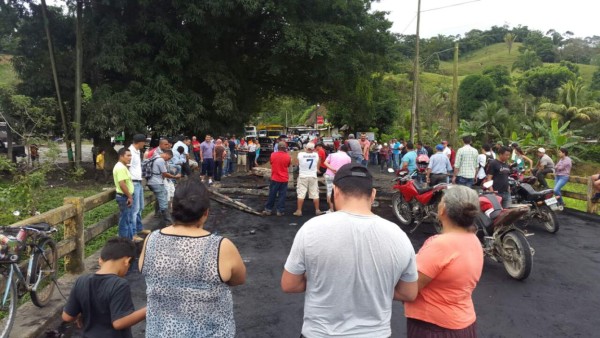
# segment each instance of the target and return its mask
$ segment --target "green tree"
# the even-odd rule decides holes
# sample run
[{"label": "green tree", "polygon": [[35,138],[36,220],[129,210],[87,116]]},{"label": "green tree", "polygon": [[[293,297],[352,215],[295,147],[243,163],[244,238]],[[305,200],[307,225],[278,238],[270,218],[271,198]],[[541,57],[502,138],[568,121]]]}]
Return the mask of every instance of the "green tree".
[{"label": "green tree", "polygon": [[594,90],[600,90],[600,67],[598,67],[594,73],[593,72],[590,88]]},{"label": "green tree", "polygon": [[512,33],[506,33],[503,38],[505,43],[506,43],[508,49],[508,53],[510,54],[514,43],[516,40],[516,35]]},{"label": "green tree", "polygon": [[482,137],[482,139],[485,143],[489,143],[494,140],[502,139],[505,134],[504,128],[509,120],[510,118],[508,112],[505,108],[499,106],[497,102],[490,102],[484,101],[482,105],[473,115],[473,120],[479,122],[479,132]]},{"label": "green tree", "polygon": [[584,89],[584,86],[581,78],[574,80],[570,80],[561,86],[558,96],[559,98],[559,103],[545,103],[541,104],[538,114],[540,117],[547,118],[564,122],[570,121],[571,122],[586,122],[600,117],[600,105],[597,104],[583,107],[580,106],[582,93]]},{"label": "green tree", "polygon": [[523,73],[522,77],[518,79],[517,84],[522,93],[529,94],[537,98],[546,97],[553,99],[557,98],[558,88],[568,81],[575,79],[575,74],[565,67],[557,65],[546,65],[548,66],[539,67],[531,69]]},{"label": "green tree", "polygon": [[458,106],[460,119],[470,119],[473,113],[481,107],[483,101],[493,101],[495,97],[495,87],[491,78],[487,76],[478,74],[474,75],[470,75],[464,78],[460,84],[458,91]]},{"label": "green tree", "polygon": [[538,67],[543,65],[542,61],[537,55],[535,51],[529,50],[524,50],[517,58],[515,62],[514,62],[512,66],[512,70],[518,69],[524,71]]},{"label": "green tree", "polygon": [[500,88],[504,86],[512,86],[512,81],[509,69],[505,66],[501,65],[496,65],[494,66],[487,66],[482,72],[483,75],[490,77],[494,83],[496,88]]},{"label": "green tree", "polygon": [[526,50],[531,50],[536,52],[543,62],[555,62],[557,58],[556,56],[555,47],[551,38],[546,36],[540,31],[530,31],[526,38],[522,40],[524,44],[518,50],[523,53]]}]

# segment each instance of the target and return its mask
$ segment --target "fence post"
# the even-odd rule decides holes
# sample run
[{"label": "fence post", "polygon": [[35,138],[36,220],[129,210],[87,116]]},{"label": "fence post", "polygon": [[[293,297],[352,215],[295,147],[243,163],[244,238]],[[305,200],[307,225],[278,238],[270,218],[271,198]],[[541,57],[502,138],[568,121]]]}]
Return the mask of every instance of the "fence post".
[{"label": "fence post", "polygon": [[84,229],[84,213],[83,209],[84,205],[84,197],[66,197],[64,200],[64,204],[72,204],[76,209],[76,215],[72,218],[65,220],[64,225],[64,238],[74,238],[76,246],[74,251],[65,256],[65,270],[71,273],[81,273],[84,269],[85,248]]},{"label": "fence post", "polygon": [[593,182],[591,175],[588,179],[587,200],[587,212],[590,213],[596,214],[597,212],[598,207],[598,203],[592,203],[591,200],[595,193],[594,184],[594,180]]}]

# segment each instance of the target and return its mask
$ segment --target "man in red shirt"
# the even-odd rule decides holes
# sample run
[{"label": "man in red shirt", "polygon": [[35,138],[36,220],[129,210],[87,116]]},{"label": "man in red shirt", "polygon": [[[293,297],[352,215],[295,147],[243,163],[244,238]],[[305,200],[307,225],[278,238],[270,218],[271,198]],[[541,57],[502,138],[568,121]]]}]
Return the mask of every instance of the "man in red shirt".
[{"label": "man in red shirt", "polygon": [[291,163],[291,158],[287,151],[287,146],[286,142],[280,141],[278,144],[278,151],[271,154],[270,161],[272,173],[271,174],[271,180],[269,188],[269,196],[262,215],[271,215],[277,198],[277,216],[283,216],[285,213],[285,201],[287,192],[289,176],[288,169]]},{"label": "man in red shirt", "polygon": [[327,157],[327,155],[322,143],[318,143],[316,144],[316,148],[319,158],[319,163],[318,176],[322,176],[327,170],[327,168],[324,164]]}]

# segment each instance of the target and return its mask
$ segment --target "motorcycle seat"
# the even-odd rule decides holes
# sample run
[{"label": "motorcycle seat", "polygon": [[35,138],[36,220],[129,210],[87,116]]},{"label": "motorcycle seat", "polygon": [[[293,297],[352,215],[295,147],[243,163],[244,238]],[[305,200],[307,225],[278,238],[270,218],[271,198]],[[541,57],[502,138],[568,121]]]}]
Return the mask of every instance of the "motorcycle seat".
[{"label": "motorcycle seat", "polygon": [[534,190],[532,186],[528,184],[521,184],[521,186],[527,193],[528,194],[527,199],[532,200],[537,200],[542,198],[548,194],[552,193],[554,189],[547,189],[539,191]]},{"label": "motorcycle seat", "polygon": [[415,184],[415,187],[419,195],[420,195],[432,190],[434,188],[429,186],[425,187],[421,187],[417,184]]}]

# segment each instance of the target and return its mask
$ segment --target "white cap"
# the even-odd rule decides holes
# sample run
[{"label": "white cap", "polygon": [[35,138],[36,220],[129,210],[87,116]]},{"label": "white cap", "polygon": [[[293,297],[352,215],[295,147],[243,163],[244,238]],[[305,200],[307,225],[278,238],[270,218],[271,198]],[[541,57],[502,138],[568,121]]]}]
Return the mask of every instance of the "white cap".
[{"label": "white cap", "polygon": [[544,153],[545,155],[546,150],[544,148],[540,147],[537,151],[541,153]]},{"label": "white cap", "polygon": [[309,142],[306,146],[305,145],[306,149],[313,149],[315,148],[315,144],[313,142]]},{"label": "white cap", "polygon": [[384,146],[388,146],[388,143],[384,143]]}]

